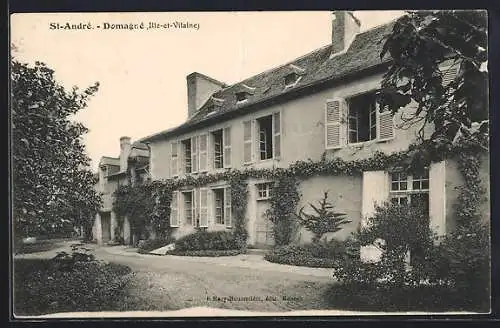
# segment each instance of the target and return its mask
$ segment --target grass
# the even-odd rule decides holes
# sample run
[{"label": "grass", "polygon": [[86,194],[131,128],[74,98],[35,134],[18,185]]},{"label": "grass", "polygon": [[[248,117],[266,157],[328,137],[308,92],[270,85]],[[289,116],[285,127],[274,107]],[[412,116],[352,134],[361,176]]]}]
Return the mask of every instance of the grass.
[{"label": "grass", "polygon": [[69,261],[57,261],[53,259],[15,259],[14,264],[14,314],[19,315],[38,315],[50,313],[86,311],[99,311],[112,310],[118,307],[121,301],[126,295],[126,286],[132,275],[130,268],[121,265],[96,261],[73,262]]}]

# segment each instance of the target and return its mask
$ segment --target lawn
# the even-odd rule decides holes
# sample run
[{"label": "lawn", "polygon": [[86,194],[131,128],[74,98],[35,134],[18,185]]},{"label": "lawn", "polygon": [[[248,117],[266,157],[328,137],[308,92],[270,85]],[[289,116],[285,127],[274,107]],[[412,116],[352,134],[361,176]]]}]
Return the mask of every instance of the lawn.
[{"label": "lawn", "polygon": [[14,315],[38,315],[50,313],[82,311],[103,311],[115,309],[126,293],[126,286],[133,274],[129,268],[125,266],[111,263],[106,263],[94,260],[82,261],[46,259],[15,259],[14,264]]}]

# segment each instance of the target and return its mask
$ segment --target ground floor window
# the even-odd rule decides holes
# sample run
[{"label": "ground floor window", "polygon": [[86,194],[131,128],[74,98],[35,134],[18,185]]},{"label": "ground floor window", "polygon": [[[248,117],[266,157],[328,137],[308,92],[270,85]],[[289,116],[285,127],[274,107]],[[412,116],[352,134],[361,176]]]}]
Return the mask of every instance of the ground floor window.
[{"label": "ground floor window", "polygon": [[223,225],[225,222],[224,217],[225,219],[224,210],[224,189],[222,188],[220,189],[213,189],[214,201],[214,205],[215,223]]},{"label": "ground floor window", "polygon": [[271,196],[272,189],[273,183],[271,182],[266,182],[264,183],[260,183],[256,184],[257,192],[257,200],[262,200],[269,199]]},{"label": "ground floor window", "polygon": [[194,210],[193,203],[193,193],[194,192],[190,191],[188,192],[184,192],[182,193],[184,202],[183,203],[184,208],[183,213],[184,213],[185,223],[189,225],[193,225],[193,214]]}]

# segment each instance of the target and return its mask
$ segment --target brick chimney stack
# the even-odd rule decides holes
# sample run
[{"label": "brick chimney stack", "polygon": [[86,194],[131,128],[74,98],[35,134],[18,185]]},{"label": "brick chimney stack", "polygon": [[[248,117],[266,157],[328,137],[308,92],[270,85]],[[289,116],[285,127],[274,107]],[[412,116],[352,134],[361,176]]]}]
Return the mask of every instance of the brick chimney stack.
[{"label": "brick chimney stack", "polygon": [[356,34],[359,33],[361,23],[353,14],[351,11],[333,11],[332,14],[332,55],[345,51],[348,49]]},{"label": "brick chimney stack", "polygon": [[214,93],[226,86],[226,84],[222,82],[216,80],[212,78],[197,72],[193,72],[187,76],[187,80],[188,114],[188,118],[191,118],[197,111],[210,97]]}]

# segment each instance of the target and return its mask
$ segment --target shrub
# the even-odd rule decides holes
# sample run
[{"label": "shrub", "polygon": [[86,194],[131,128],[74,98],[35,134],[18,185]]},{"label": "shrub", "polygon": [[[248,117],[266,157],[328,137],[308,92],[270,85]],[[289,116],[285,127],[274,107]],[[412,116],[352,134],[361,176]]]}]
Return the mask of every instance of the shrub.
[{"label": "shrub", "polygon": [[314,210],[315,214],[309,214],[304,212],[304,207],[302,207],[297,215],[300,224],[313,233],[313,243],[318,243],[325,234],[331,232],[336,232],[342,229],[342,226],[352,221],[346,219],[346,214],[334,210],[333,204],[328,201],[328,192],[324,192],[324,196],[319,202],[319,207],[316,206],[310,203],[309,206]]},{"label": "shrub", "polygon": [[23,259],[15,259],[14,264],[14,312],[18,315],[36,315],[48,313],[78,311],[96,311],[111,310],[117,307],[126,293],[125,287],[131,276],[131,269],[125,266],[97,261],[84,251],[78,250],[70,254],[60,254],[56,258],[47,260]]},{"label": "shrub", "polygon": [[229,232],[223,231],[213,231],[209,232],[205,231],[198,231],[194,233],[183,237],[176,241],[175,245],[176,251],[187,251],[210,250],[234,250],[239,249],[238,244],[233,234]]},{"label": "shrub", "polygon": [[145,240],[140,242],[138,246],[138,253],[148,253],[154,250],[170,244],[174,242],[175,240],[174,238],[170,237],[166,238],[161,238]]},{"label": "shrub", "polygon": [[229,256],[233,256],[245,253],[244,250],[237,249],[229,250],[203,250],[183,251],[175,249],[175,250],[170,251],[166,254],[171,255],[183,256],[204,257],[214,257]]},{"label": "shrub", "polygon": [[328,243],[317,243],[302,245],[288,245],[274,248],[271,252],[265,255],[265,259],[270,262],[291,265],[312,267],[331,268],[334,266],[335,258],[343,255],[346,246],[346,242],[333,240]]}]

